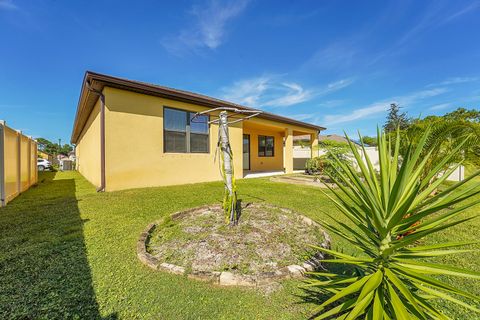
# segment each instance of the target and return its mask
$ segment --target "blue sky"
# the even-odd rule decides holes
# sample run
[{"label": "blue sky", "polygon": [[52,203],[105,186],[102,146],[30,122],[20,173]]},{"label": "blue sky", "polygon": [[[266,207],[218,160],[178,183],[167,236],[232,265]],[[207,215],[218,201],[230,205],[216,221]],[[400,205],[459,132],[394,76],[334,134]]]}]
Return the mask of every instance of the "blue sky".
[{"label": "blue sky", "polygon": [[35,137],[41,136],[53,140],[69,141],[83,74],[87,70],[184,89],[225,99],[327,127],[327,133],[354,133],[358,129],[364,134],[374,134],[377,124],[383,124],[388,105],[394,101],[412,116],[446,113],[460,106],[478,109],[480,100],[480,1],[245,1],[94,1],[0,0],[0,117],[13,127]]}]

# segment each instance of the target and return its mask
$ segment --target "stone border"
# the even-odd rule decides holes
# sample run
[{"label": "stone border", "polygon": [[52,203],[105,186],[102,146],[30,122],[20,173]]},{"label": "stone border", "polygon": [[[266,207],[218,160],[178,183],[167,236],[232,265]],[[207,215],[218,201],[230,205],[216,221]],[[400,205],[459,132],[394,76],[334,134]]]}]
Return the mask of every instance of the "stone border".
[{"label": "stone border", "polygon": [[[187,275],[188,278],[212,283],[224,286],[260,287],[271,284],[280,280],[292,278],[300,278],[304,276],[305,272],[311,272],[320,267],[322,260],[326,258],[325,254],[321,252],[317,252],[313,257],[306,261],[301,265],[290,265],[279,269],[273,272],[265,272],[254,275],[237,274],[226,271],[193,271]],[[147,252],[147,245],[149,241],[150,235],[156,227],[162,223],[165,219],[161,219],[157,221],[149,224],[146,229],[142,232],[137,242],[137,256],[142,263],[155,270],[160,270],[179,275],[186,275],[186,271],[184,267],[168,263],[162,262],[159,259]],[[221,205],[206,205],[174,213],[170,216],[174,221],[200,210],[221,208]],[[279,209],[285,213],[296,214],[301,217],[307,225],[314,225],[321,228],[319,224],[306,216],[296,213],[292,210],[262,203],[260,205],[272,208]],[[326,230],[321,229],[325,240],[320,246],[324,248],[330,249],[331,239]]]}]

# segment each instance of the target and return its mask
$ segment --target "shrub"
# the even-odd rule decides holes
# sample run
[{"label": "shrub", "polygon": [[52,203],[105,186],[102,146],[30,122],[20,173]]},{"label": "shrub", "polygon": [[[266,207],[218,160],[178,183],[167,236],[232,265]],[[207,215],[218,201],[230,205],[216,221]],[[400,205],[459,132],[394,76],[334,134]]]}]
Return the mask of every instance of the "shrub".
[{"label": "shrub", "polygon": [[322,172],[323,171],[326,164],[326,160],[324,156],[318,156],[320,157],[315,157],[307,160],[306,163],[305,168],[305,172],[308,174],[318,174]]},{"label": "shrub", "polygon": [[322,155],[308,160],[307,159],[306,166],[306,174],[324,174],[329,176],[338,177],[338,170],[340,173],[342,169],[337,166],[335,162],[337,160],[343,162],[346,166],[347,164],[352,165],[352,157],[350,149],[347,143],[330,140],[324,140],[319,143],[319,147],[326,153]]},{"label": "shrub", "polygon": [[361,255],[354,256],[320,247],[315,248],[334,257],[324,262],[354,266],[355,273],[313,272],[307,286],[319,288],[323,292],[332,296],[319,305],[315,312],[318,320],[334,316],[343,319],[355,319],[360,316],[370,319],[443,319],[447,318],[432,306],[429,300],[433,298],[445,299],[476,312],[480,310],[458,299],[457,296],[479,301],[479,297],[437,280],[433,275],[447,275],[480,279],[479,273],[437,263],[425,262],[424,258],[470,252],[476,249],[456,249],[476,242],[441,243],[434,245],[416,245],[417,241],[430,235],[473,218],[451,220],[464,210],[477,204],[480,200],[464,201],[480,193],[479,185],[460,189],[458,188],[480,174],[480,170],[463,181],[453,185],[431,197],[432,191],[445,181],[449,173],[435,179],[442,168],[460,149],[461,144],[430,170],[424,170],[431,154],[421,155],[429,135],[428,129],[416,145],[409,147],[399,163],[399,132],[394,147],[379,131],[377,140],[381,171],[377,175],[369,158],[363,162],[356,146],[350,141],[350,149],[358,163],[364,178],[360,179],[353,167],[336,158],[334,168],[339,168],[337,177],[330,176],[340,188],[331,190],[335,198],[330,197],[342,214],[352,222],[353,226],[338,222],[338,226],[324,224],[326,229],[344,239],[360,250]]}]

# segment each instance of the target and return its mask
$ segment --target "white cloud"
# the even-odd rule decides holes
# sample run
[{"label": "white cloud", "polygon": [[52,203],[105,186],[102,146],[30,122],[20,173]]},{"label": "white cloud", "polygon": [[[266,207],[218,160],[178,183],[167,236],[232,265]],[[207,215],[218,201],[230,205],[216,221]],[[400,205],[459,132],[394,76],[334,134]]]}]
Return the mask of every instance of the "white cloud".
[{"label": "white cloud", "polygon": [[354,82],[354,79],[352,78],[346,78],[348,79],[344,79],[334,82],[330,83],[320,92],[323,94],[325,94],[339,90],[349,86]]},{"label": "white cloud", "polygon": [[314,53],[312,57],[304,64],[303,68],[307,69],[316,68],[332,69],[339,68],[347,68],[351,66],[354,62],[359,53],[358,50],[359,47],[357,42],[351,40],[349,41],[341,40],[332,43]]},{"label": "white cloud", "polygon": [[353,111],[347,114],[337,114],[329,115],[325,116],[324,123],[327,125],[342,123],[348,122],[365,118],[369,117],[375,114],[382,113],[386,111],[391,103],[396,103],[402,106],[407,106],[412,105],[421,100],[432,97],[437,96],[444,93],[449,90],[445,88],[433,88],[435,89],[424,90],[412,93],[408,95],[395,97],[374,103],[365,107],[353,110]]},{"label": "white cloud", "polygon": [[437,88],[419,91],[413,93],[409,95],[403,96],[398,97],[396,102],[398,103],[405,104],[405,105],[412,104],[418,101],[419,100],[423,99],[440,95],[449,91],[449,90],[450,89],[441,87],[442,88]]},{"label": "white cloud", "polygon": [[335,91],[345,88],[353,83],[353,79],[345,79],[330,83],[324,87],[318,88],[304,88],[301,84],[293,82],[284,82],[277,76],[262,76],[254,78],[238,81],[227,87],[222,88],[222,97],[227,100],[237,103],[255,107],[286,107],[309,101],[315,97],[328,94]]},{"label": "white cloud", "polygon": [[[466,1],[432,1],[427,4],[424,9],[417,10],[414,15],[406,16],[410,11],[410,6],[407,1],[393,2],[377,20],[372,16],[370,22],[364,27],[359,28],[352,34],[340,37],[330,43],[325,43],[306,61],[302,67],[305,72],[315,68],[331,71],[356,70],[359,74],[365,67],[369,73],[372,66],[382,61],[395,59],[399,55],[412,50],[417,42],[426,37],[431,32],[447,24],[454,23],[461,17],[471,14],[480,9],[480,0],[476,0],[465,5]],[[413,23],[407,23],[398,35],[394,33],[380,45],[372,43],[372,35],[382,28],[389,28],[391,23],[397,22],[404,18]]]},{"label": "white cloud", "polygon": [[292,115],[286,115],[290,118],[295,119],[299,121],[303,121],[307,120],[312,119],[312,114],[294,114]]},{"label": "white cloud", "polygon": [[228,87],[222,88],[223,94],[223,98],[230,101],[240,104],[243,104],[251,106],[258,106],[262,96],[267,90],[269,86],[270,78],[265,76],[260,77],[246,80],[236,81],[233,85]]},{"label": "white cloud", "polygon": [[476,77],[451,77],[439,83],[434,83],[427,85],[427,87],[438,86],[442,86],[456,84],[472,82],[476,81],[480,78]]},{"label": "white cloud", "polygon": [[456,19],[461,16],[469,13],[479,8],[480,8],[480,1],[474,1],[474,2],[456,12],[445,19],[444,22],[448,22],[452,20]]},{"label": "white cloud", "polygon": [[298,104],[309,100],[313,97],[314,93],[312,90],[306,90],[300,85],[296,83],[281,83],[279,90],[284,92],[284,94],[277,98],[267,101],[262,104],[264,106],[283,107]]},{"label": "white cloud", "polygon": [[438,104],[433,106],[428,109],[430,110],[440,110],[445,109],[451,106],[453,104],[449,103],[441,103],[443,104]]},{"label": "white cloud", "polygon": [[19,8],[13,3],[13,0],[0,0],[0,9],[8,9],[12,10],[17,9]]},{"label": "white cloud", "polygon": [[376,103],[364,108],[357,109],[352,112],[348,114],[341,114],[329,115],[325,116],[324,121],[328,125],[341,123],[348,122],[355,120],[361,119],[376,113],[386,111],[388,107],[388,103]]},{"label": "white cloud", "polygon": [[248,0],[221,2],[216,0],[212,0],[204,7],[194,6],[190,12],[194,19],[193,25],[180,31],[177,35],[168,37],[163,43],[164,47],[173,54],[182,54],[191,51],[197,51],[204,48],[215,49],[220,46],[225,39],[226,35],[226,24],[244,11],[248,4]]},{"label": "white cloud", "polygon": [[319,105],[321,107],[328,108],[332,108],[340,106],[346,103],[348,101],[344,99],[332,99],[334,100],[329,100],[321,102]]}]

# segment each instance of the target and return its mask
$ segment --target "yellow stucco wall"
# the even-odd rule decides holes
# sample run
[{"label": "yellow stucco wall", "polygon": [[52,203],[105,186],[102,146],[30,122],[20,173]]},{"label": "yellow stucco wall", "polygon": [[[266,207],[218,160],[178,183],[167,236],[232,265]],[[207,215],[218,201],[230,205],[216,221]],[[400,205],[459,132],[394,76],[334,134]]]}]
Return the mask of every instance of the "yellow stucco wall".
[{"label": "yellow stucco wall", "polygon": [[5,190],[6,198],[7,202],[14,198],[14,197],[18,195],[18,174],[19,170],[18,155],[18,133],[14,130],[4,126],[5,133],[4,140],[4,162],[5,170],[4,168],[5,178]]},{"label": "yellow stucco wall", "polygon": [[[272,130],[264,130],[245,126],[243,133],[250,135],[250,171],[276,171],[284,169],[283,158],[283,134]],[[270,136],[274,136],[274,157],[262,157],[258,156],[258,135]]]},{"label": "yellow stucco wall", "polygon": [[1,127],[0,134],[3,134],[3,154],[4,158],[0,160],[1,162],[3,159],[4,171],[4,182],[0,181],[0,189],[3,184],[5,188],[5,202],[7,203],[13,199],[22,192],[26,191],[29,187],[37,182],[37,143],[30,137],[28,137],[4,125],[0,124]]},{"label": "yellow stucco wall", "polygon": [[[210,152],[206,154],[194,153],[164,153],[163,138],[163,107],[166,106],[194,112],[206,110],[206,108],[186,103],[105,87],[104,92],[106,99],[106,191],[140,187],[160,186],[221,180],[218,165],[219,158],[214,164],[214,159],[218,135],[218,126],[214,124],[210,125]],[[242,125],[239,123],[230,128],[230,137],[234,159],[235,174],[237,178],[242,178]]]},{"label": "yellow stucco wall", "polygon": [[21,192],[22,192],[28,189],[30,185],[29,183],[30,173],[30,158],[31,158],[29,153],[30,151],[29,149],[30,141],[28,137],[22,135],[20,138],[21,143],[20,145],[21,153],[21,157],[23,161],[21,161],[21,171],[20,178]]},{"label": "yellow stucco wall", "polygon": [[91,114],[90,115],[77,143],[76,150],[77,162],[76,160],[77,169],[86,179],[96,186],[100,185],[101,176],[100,155],[100,100],[98,100]]},{"label": "yellow stucco wall", "polygon": [[38,182],[38,175],[37,164],[38,152],[37,143],[34,141],[30,140],[30,153],[31,151],[30,158],[30,184],[34,184]]}]

